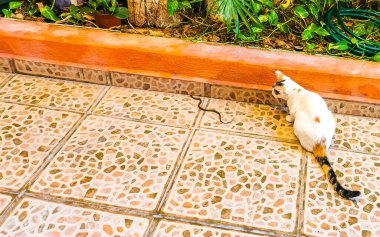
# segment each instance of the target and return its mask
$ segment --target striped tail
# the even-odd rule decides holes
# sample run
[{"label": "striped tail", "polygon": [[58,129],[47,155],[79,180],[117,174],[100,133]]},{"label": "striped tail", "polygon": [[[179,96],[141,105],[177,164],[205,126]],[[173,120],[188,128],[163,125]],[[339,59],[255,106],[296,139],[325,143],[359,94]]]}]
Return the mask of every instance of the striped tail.
[{"label": "striped tail", "polygon": [[345,199],[350,200],[360,195],[360,191],[353,191],[345,189],[338,181],[335,173],[329,162],[326,154],[326,150],[325,146],[321,144],[316,144],[313,149],[313,153],[318,162],[326,176],[328,177],[329,181],[333,186],[335,190],[339,195]]}]

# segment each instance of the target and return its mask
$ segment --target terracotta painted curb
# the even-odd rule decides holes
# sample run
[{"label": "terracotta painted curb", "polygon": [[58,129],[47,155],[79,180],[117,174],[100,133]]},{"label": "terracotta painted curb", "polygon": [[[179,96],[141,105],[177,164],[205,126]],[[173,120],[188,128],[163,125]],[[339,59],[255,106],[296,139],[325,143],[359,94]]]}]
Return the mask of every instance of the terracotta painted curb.
[{"label": "terracotta painted curb", "polygon": [[297,53],[272,51],[203,43],[192,43],[176,39],[160,38],[129,34],[124,34],[100,30],[0,18],[0,57],[6,57],[100,70],[114,71],[202,82],[212,84],[268,90],[275,80],[274,75],[274,70],[281,70],[306,88],[320,93],[328,98],[339,99],[363,102],[380,103],[380,63],[337,58],[324,56],[315,56]]}]

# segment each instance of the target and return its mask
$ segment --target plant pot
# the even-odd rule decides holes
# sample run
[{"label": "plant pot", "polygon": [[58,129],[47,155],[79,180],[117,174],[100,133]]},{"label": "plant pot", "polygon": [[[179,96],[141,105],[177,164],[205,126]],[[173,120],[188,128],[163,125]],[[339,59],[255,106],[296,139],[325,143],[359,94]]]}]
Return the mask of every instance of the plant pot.
[{"label": "plant pot", "polygon": [[95,20],[97,25],[102,28],[110,28],[115,26],[119,26],[121,23],[121,19],[115,17],[111,15],[105,14],[95,14]]}]

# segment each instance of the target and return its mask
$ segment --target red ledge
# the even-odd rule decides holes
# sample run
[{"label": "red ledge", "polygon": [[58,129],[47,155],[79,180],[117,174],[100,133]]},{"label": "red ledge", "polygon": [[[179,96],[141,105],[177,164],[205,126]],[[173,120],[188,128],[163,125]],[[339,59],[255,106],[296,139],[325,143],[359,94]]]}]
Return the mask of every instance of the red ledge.
[{"label": "red ledge", "polygon": [[323,56],[313,56],[300,53],[282,52],[203,43],[193,43],[175,39],[161,38],[112,32],[100,30],[8,19],[2,18],[0,22],[0,57],[5,57],[102,70],[123,72],[201,82],[220,85],[269,90],[275,80],[274,75],[274,70],[280,70],[294,78],[297,82],[306,88],[318,92],[328,98],[380,104],[380,64],[377,63]]}]

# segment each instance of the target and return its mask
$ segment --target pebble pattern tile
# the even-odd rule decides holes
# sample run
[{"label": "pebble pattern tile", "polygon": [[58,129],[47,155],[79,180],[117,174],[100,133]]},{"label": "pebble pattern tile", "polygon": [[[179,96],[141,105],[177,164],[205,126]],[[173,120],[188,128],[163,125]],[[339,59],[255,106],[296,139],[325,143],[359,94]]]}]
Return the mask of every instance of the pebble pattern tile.
[{"label": "pebble pattern tile", "polygon": [[8,73],[0,72],[0,84],[4,82],[8,77],[10,74]]},{"label": "pebble pattern tile", "polygon": [[147,121],[156,122],[168,125],[183,127],[191,127],[198,113],[197,101],[188,96],[169,93],[122,88],[115,87],[110,89],[95,109],[95,113],[100,114],[118,116],[131,119],[135,119],[143,121]]},{"label": "pebble pattern tile", "polygon": [[290,232],[294,231],[297,213],[296,207],[298,192],[299,173],[302,154],[302,148],[296,144],[290,144],[225,134],[220,134],[212,132],[198,131],[192,141],[191,147],[188,152],[164,207],[163,212],[183,217],[226,222],[232,224]]},{"label": "pebble pattern tile", "polygon": [[327,99],[325,100],[330,110],[334,113],[353,115],[362,116],[372,117],[376,118],[380,118],[380,105],[378,104],[359,103],[355,102],[342,101]]},{"label": "pebble pattern tile", "polygon": [[1,58],[0,56],[0,71],[3,72],[12,72],[12,70],[9,59],[7,58]]},{"label": "pebble pattern tile", "polygon": [[242,102],[246,102],[258,104],[273,105],[284,105],[287,104],[283,101],[279,101],[274,98],[270,91],[259,90],[239,88],[235,87],[231,87],[212,85],[211,88],[211,98],[230,100]]},{"label": "pebble pattern tile", "polygon": [[34,62],[15,59],[16,71],[26,74],[53,77],[68,79],[77,81],[81,81],[94,83],[101,84],[107,84],[107,72],[103,71],[88,69],[84,69],[75,67],[59,65],[38,62]]},{"label": "pebble pattern tile", "polygon": [[210,237],[264,237],[260,235],[249,234],[237,231],[232,231],[215,228],[205,226],[201,226],[171,221],[163,220],[159,222],[159,223],[156,229],[153,234],[153,237],[195,237],[199,236]]},{"label": "pebble pattern tile", "polygon": [[333,116],[335,116],[337,125],[333,145],[338,148],[369,153],[380,154],[380,119],[376,118],[370,118],[354,116],[346,115],[341,115],[337,114]]},{"label": "pebble pattern tile", "polygon": [[96,116],[89,116],[72,136],[61,151],[50,164],[32,187],[31,191],[63,197],[70,197],[125,207],[151,211],[155,208],[161,196],[168,179],[173,169],[187,135],[187,130],[152,125]]},{"label": "pebble pattern tile", "polygon": [[149,90],[165,92],[190,95],[189,94],[205,96],[204,84],[199,82],[193,82],[163,78],[153,77],[134,74],[128,74],[124,73],[112,72],[111,77],[112,85],[137,89]]},{"label": "pebble pattern tile", "polygon": [[15,190],[20,189],[42,163],[46,157],[65,135],[79,118],[78,114],[56,111],[45,109],[16,105],[0,102],[0,187]]},{"label": "pebble pattern tile", "polygon": [[0,100],[11,102],[21,103],[38,106],[53,108],[58,108],[72,111],[85,112],[90,107],[101,91],[102,87],[97,85],[59,80],[42,78],[38,77],[21,75],[18,75],[13,78],[4,86],[0,90]]},{"label": "pebble pattern tile", "polygon": [[2,213],[2,212],[10,202],[12,198],[11,197],[11,196],[0,194],[0,213]]},{"label": "pebble pattern tile", "polygon": [[5,236],[23,237],[26,236],[91,236],[97,237],[106,236],[113,236],[142,237],[147,230],[149,223],[148,219],[133,216],[117,214],[71,206],[27,198],[22,200],[0,228],[0,235]]},{"label": "pebble pattern tile", "polygon": [[203,127],[248,133],[290,139],[296,139],[293,130],[292,124],[285,120],[286,112],[284,112],[266,105],[260,105],[234,101],[212,99],[209,104],[208,108],[216,109],[221,112],[224,121],[231,121],[233,118],[233,122],[228,124],[220,124],[218,115],[211,113],[206,113],[200,125]]},{"label": "pebble pattern tile", "polygon": [[380,236],[380,156],[361,154],[334,150],[330,150],[329,158],[336,171],[339,181],[346,187],[355,190],[360,190],[362,193],[358,200],[357,204],[341,199],[333,190],[324,176],[319,165],[311,155],[308,160],[305,211],[304,215],[303,232],[308,235],[324,237],[327,236],[356,236],[371,237]]}]

